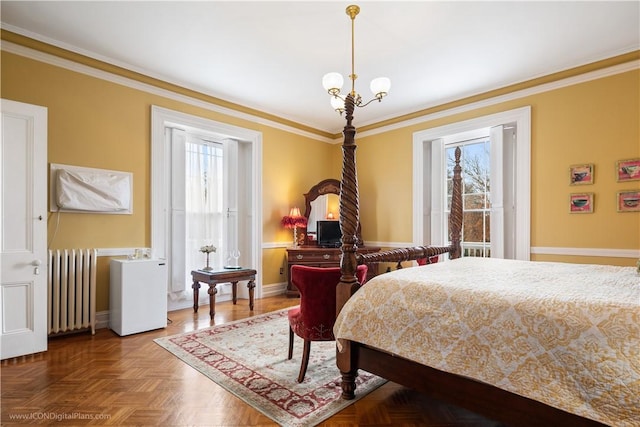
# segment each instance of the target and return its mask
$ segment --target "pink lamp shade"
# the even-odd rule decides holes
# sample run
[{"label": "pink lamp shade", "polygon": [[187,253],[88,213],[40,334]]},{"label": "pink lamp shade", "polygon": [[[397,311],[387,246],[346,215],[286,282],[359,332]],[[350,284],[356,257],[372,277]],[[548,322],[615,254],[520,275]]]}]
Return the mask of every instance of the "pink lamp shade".
[{"label": "pink lamp shade", "polygon": [[295,207],[290,210],[289,215],[283,217],[281,223],[285,228],[294,229],[294,238],[293,245],[298,247],[297,227],[307,227],[307,218],[301,215],[299,208]]},{"label": "pink lamp shade", "polygon": [[301,215],[300,211],[298,207],[293,207],[290,211],[289,215],[283,217],[281,223],[284,227],[289,229],[299,227],[306,227],[307,223],[307,218]]},{"label": "pink lamp shade", "polygon": [[301,217],[301,215],[300,211],[298,207],[295,207],[291,208],[289,215],[291,217]]}]

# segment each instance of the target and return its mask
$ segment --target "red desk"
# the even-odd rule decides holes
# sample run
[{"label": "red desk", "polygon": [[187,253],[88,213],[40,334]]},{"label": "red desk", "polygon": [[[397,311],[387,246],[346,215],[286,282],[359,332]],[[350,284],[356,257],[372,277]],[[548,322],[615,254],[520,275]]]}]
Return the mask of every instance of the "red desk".
[{"label": "red desk", "polygon": [[208,292],[210,301],[210,316],[213,320],[215,313],[215,296],[218,292],[216,287],[218,283],[232,283],[232,292],[233,304],[236,304],[237,298],[237,284],[239,281],[248,280],[247,286],[249,293],[249,306],[252,311],[254,307],[254,293],[256,269],[242,269],[227,269],[207,271],[199,270],[193,270],[191,273],[193,280],[193,285],[194,313],[198,313],[198,306],[200,283],[205,283],[209,285]]}]

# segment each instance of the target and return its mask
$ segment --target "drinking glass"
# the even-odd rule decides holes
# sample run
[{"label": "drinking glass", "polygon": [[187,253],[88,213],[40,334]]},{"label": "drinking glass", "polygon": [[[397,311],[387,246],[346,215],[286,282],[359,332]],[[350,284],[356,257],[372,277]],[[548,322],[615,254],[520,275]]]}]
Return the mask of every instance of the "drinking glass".
[{"label": "drinking glass", "polygon": [[238,249],[234,249],[230,251],[230,255],[233,260],[234,260],[232,266],[234,267],[238,267],[239,265],[238,261],[239,263],[240,252]]}]

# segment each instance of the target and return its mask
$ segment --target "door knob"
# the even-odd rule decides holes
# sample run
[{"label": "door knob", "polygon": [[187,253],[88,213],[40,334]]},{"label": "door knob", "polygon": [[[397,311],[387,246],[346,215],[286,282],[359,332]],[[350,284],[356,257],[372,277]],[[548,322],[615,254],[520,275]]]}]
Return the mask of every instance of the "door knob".
[{"label": "door knob", "polygon": [[37,259],[34,259],[31,264],[34,266],[34,275],[39,275],[39,267],[42,263],[41,260]]}]

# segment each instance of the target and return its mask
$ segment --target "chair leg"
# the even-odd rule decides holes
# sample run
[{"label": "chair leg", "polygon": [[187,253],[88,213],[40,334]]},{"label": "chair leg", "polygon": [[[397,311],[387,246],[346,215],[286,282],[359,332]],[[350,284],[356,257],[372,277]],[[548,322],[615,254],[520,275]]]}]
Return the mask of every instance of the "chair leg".
[{"label": "chair leg", "polygon": [[289,341],[288,356],[288,360],[292,359],[293,351],[294,333],[291,327],[289,329]]},{"label": "chair leg", "polygon": [[304,346],[303,351],[302,362],[300,372],[297,381],[298,383],[302,383],[304,379],[307,369],[309,360],[310,352],[310,345],[311,341],[309,340],[304,340]]}]

